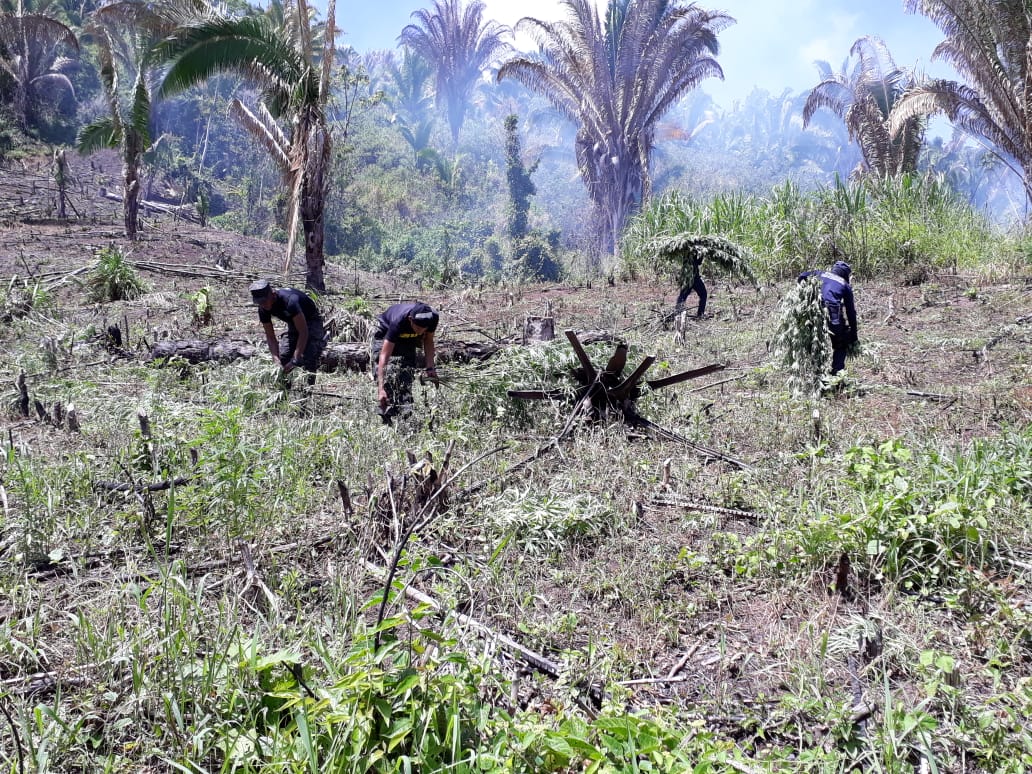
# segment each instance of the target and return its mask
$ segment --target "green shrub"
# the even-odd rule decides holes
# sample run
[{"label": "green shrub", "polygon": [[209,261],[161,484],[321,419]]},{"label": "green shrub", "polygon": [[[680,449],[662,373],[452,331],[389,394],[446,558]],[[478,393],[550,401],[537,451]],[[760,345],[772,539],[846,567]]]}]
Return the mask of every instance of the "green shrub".
[{"label": "green shrub", "polygon": [[96,263],[88,275],[86,283],[91,301],[102,302],[121,300],[131,300],[143,294],[147,289],[124,252],[119,247],[111,246],[98,252]]},{"label": "green shrub", "polygon": [[205,325],[209,324],[213,321],[215,306],[213,296],[213,289],[206,285],[189,296],[193,307],[193,320],[196,325]]}]

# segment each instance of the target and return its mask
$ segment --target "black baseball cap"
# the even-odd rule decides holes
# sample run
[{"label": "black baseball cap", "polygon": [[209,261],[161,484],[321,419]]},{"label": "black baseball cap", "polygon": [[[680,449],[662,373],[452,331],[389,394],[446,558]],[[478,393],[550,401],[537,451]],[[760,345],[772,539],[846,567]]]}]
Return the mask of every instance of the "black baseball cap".
[{"label": "black baseball cap", "polygon": [[427,328],[431,332],[435,331],[438,325],[439,317],[438,313],[428,306],[424,304],[421,309],[411,314],[412,320],[421,327]]},{"label": "black baseball cap", "polygon": [[268,279],[258,280],[252,283],[249,288],[253,303],[259,303],[272,293],[272,288],[269,280]]}]

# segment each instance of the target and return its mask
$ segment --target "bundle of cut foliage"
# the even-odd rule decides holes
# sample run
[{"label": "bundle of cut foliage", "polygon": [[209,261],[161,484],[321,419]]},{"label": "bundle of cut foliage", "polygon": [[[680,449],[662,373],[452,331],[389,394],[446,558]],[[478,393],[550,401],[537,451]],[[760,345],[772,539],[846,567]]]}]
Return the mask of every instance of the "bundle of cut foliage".
[{"label": "bundle of cut foliage", "polygon": [[695,279],[696,264],[706,262],[708,266],[715,266],[729,276],[744,278],[755,285],[756,279],[749,264],[749,252],[729,239],[719,236],[682,232],[671,236],[659,235],[647,240],[637,250],[644,255],[646,265],[650,264],[657,274],[674,276],[681,287],[688,285]]},{"label": "bundle of cut foliage", "polygon": [[789,391],[798,396],[818,396],[829,374],[829,364],[831,353],[831,341],[827,326],[825,309],[821,301],[821,281],[815,277],[809,277],[793,286],[783,299],[779,321],[772,347],[774,362],[787,371]]},{"label": "bundle of cut foliage", "polygon": [[658,260],[674,267],[677,272],[682,286],[691,283],[694,277],[694,265],[704,261],[709,265],[718,267],[730,275],[744,278],[756,285],[756,279],[749,263],[749,254],[744,248],[725,238],[717,236],[681,233],[673,236],[659,237],[653,240],[652,248]]}]

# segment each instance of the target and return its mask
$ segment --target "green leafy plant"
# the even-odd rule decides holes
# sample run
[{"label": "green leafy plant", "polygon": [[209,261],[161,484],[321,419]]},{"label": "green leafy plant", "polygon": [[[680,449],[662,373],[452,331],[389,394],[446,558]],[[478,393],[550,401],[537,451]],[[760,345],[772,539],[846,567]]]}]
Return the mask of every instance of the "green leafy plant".
[{"label": "green leafy plant", "polygon": [[96,256],[96,263],[88,274],[86,284],[91,300],[98,302],[135,299],[146,291],[146,287],[125,253],[118,247],[113,245],[99,251]]},{"label": "green leafy plant", "polygon": [[192,303],[193,320],[195,325],[209,325],[213,320],[214,310],[213,289],[206,285],[189,296]]},{"label": "green leafy plant", "polygon": [[519,543],[521,551],[534,556],[548,556],[558,553],[574,540],[596,537],[607,533],[613,525],[615,514],[605,504],[586,494],[564,497],[551,494],[536,497],[528,492],[508,490],[488,504],[484,511],[488,532],[503,536],[511,536]]},{"label": "green leafy plant", "polygon": [[831,342],[826,323],[826,313],[821,302],[820,281],[811,277],[792,286],[783,298],[778,326],[772,344],[773,359],[786,371],[789,389],[796,395],[814,397],[819,395],[826,381],[831,353]]}]

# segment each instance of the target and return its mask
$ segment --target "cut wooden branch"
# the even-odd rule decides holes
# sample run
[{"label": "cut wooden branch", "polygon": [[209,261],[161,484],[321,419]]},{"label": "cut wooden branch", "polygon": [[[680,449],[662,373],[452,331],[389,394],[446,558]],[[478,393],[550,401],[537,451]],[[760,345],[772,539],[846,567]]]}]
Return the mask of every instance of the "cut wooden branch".
[{"label": "cut wooden branch", "polygon": [[[449,612],[462,625],[474,629],[489,639],[500,644],[505,649],[533,668],[555,679],[561,675],[561,668],[559,664],[525,647],[507,635],[498,632],[487,625],[469,616],[453,610],[447,611],[432,597],[410,586],[405,586],[402,591],[406,596],[439,612]],[[362,561],[366,570],[380,581],[385,582],[388,574],[386,569],[366,561]]]},{"label": "cut wooden branch", "polygon": [[552,400],[559,399],[565,394],[563,390],[557,389],[549,390],[507,390],[507,396],[519,399],[544,400]]},{"label": "cut wooden branch", "polygon": [[564,333],[571,345],[579,361],[584,372],[586,381],[594,380],[597,372],[589,357],[583,347],[575,331],[567,329]]},{"label": "cut wooden branch", "polygon": [[354,510],[347,485],[342,479],[337,479],[337,485],[342,504],[342,508],[345,514],[349,516],[353,515]]},{"label": "cut wooden branch", "polygon": [[936,401],[954,401],[958,398],[955,396],[944,394],[931,393],[914,390],[907,390],[906,395]]},{"label": "cut wooden branch", "polygon": [[710,374],[724,369],[726,366],[722,364],[712,364],[706,366],[691,370],[667,377],[647,381],[648,386],[653,389],[658,389]]},{"label": "cut wooden branch", "polygon": [[253,608],[253,604],[248,598],[248,592],[255,588],[254,596],[255,600],[264,599],[263,613],[271,612],[278,613],[279,609],[279,602],[275,595],[264,582],[256,569],[250,545],[245,541],[240,540],[238,545],[245,572],[245,585],[238,595]]},{"label": "cut wooden branch", "polygon": [[682,436],[666,429],[639,415],[627,424],[650,430],[660,437],[683,444],[694,450],[706,458],[727,463],[744,470],[750,467],[746,462],[708,447],[697,444]]},{"label": "cut wooden branch", "polygon": [[94,482],[94,488],[110,491],[116,491],[125,492],[129,491],[144,492],[142,491],[154,492],[167,490],[175,486],[181,486],[189,483],[192,479],[185,477],[178,477],[170,480],[156,482],[148,484],[140,484],[134,485],[121,482],[105,481],[98,481]]},{"label": "cut wooden branch", "polygon": [[21,371],[16,380],[16,384],[19,394],[19,401],[18,403],[20,415],[25,418],[29,417],[30,400],[26,380],[26,375],[24,371]]},{"label": "cut wooden branch", "polygon": [[690,390],[687,392],[698,392],[735,381],[745,378],[746,374],[738,374],[738,375],[697,387]]},{"label": "cut wooden branch", "polygon": [[719,506],[669,495],[667,496],[654,496],[648,503],[648,507],[677,507],[700,512],[708,512],[745,519],[757,524],[766,517],[762,514],[750,511],[722,506]]},{"label": "cut wooden branch", "polygon": [[637,386],[643,376],[648,369],[655,362],[655,356],[647,356],[631,374],[625,380],[610,391],[613,396],[617,398],[621,398],[628,397]]},{"label": "cut wooden branch", "polygon": [[672,668],[668,674],[666,679],[671,679],[676,678],[695,654],[700,648],[702,644],[702,639],[695,642],[682,657]]},{"label": "cut wooden branch", "polygon": [[80,424],[76,408],[74,403],[69,403],[66,413],[66,417],[67,429],[71,432],[80,432]]},{"label": "cut wooden branch", "polygon": [[622,342],[616,346],[614,353],[603,370],[606,373],[615,376],[619,376],[625,367],[628,353],[628,346]]}]

